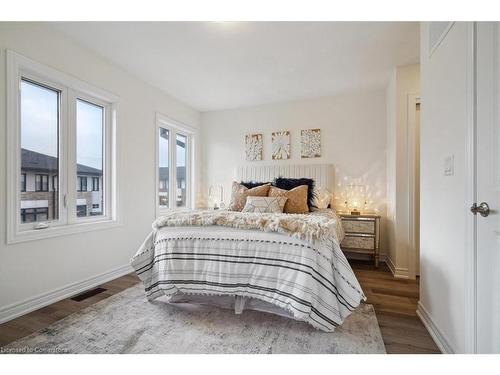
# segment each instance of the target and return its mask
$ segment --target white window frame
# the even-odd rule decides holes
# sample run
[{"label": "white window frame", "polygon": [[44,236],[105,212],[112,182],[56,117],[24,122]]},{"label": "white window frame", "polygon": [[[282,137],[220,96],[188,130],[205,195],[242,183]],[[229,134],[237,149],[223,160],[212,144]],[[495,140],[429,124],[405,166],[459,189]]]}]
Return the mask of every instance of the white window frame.
[{"label": "white window frame", "polygon": [[[7,244],[15,243],[113,227],[119,225],[117,218],[116,153],[116,116],[118,97],[101,89],[92,86],[76,78],[34,61],[8,49],[7,52],[7,149]],[[20,83],[23,78],[59,91],[59,141],[58,201],[59,214],[58,219],[48,222],[46,227],[40,228],[40,223],[32,223],[20,224],[20,197],[21,135],[20,112]],[[104,176],[103,180],[104,194],[104,215],[85,218],[76,218],[76,102],[77,98],[102,106],[105,112],[105,122],[103,134],[104,153],[103,158]]]},{"label": "white window frame", "polygon": [[[197,129],[172,119],[160,113],[156,113],[155,140],[156,148],[156,160],[155,164],[156,168],[155,175],[155,192],[154,196],[155,200],[156,217],[175,210],[192,209],[195,207],[195,198],[194,193],[196,190],[194,174],[195,166],[195,147],[198,133]],[[159,135],[160,127],[169,131],[169,184],[168,188],[169,194],[168,198],[169,202],[169,207],[165,208],[159,205]],[[182,135],[187,137],[186,146],[187,150],[186,167],[186,205],[183,207],[178,207],[174,204],[177,200],[176,194],[177,190],[176,167],[176,134]]]}]

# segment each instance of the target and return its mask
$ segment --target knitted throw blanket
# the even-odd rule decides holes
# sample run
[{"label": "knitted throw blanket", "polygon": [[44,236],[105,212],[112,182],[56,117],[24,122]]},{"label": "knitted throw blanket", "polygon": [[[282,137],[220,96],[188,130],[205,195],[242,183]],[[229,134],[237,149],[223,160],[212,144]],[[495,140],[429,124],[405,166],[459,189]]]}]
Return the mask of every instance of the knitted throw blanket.
[{"label": "knitted throw blanket", "polygon": [[163,227],[188,226],[221,226],[241,229],[258,230],[266,232],[275,232],[285,234],[297,238],[313,242],[313,241],[336,240],[340,243],[344,235],[342,227],[339,219],[333,210],[319,210],[306,214],[262,213],[258,213],[227,211],[201,210],[203,211],[189,211],[171,212],[157,219],[153,224],[153,228],[155,231]]}]

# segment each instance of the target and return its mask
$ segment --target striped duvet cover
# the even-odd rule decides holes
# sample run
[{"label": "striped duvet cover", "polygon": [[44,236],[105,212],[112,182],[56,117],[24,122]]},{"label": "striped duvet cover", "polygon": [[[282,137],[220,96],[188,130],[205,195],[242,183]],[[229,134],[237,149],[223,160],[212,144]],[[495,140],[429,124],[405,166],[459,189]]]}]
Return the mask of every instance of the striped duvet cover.
[{"label": "striped duvet cover", "polygon": [[339,236],[320,240],[303,240],[280,233],[212,226],[160,227],[150,234],[130,262],[144,284],[147,299],[152,300],[164,295],[171,297],[177,294],[237,296],[254,299],[272,304],[287,311],[294,319],[304,321],[321,330],[332,332],[365,298],[360,286],[339,245]]}]

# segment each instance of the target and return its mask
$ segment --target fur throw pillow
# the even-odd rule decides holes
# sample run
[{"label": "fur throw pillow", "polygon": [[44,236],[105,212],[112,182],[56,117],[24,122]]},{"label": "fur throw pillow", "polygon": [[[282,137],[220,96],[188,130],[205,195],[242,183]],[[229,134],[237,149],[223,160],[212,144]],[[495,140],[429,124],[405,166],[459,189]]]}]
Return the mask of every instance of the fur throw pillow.
[{"label": "fur throw pillow", "polygon": [[240,184],[244,186],[249,189],[250,189],[264,185],[269,184],[271,184],[271,182],[265,182],[247,181],[241,181]]}]

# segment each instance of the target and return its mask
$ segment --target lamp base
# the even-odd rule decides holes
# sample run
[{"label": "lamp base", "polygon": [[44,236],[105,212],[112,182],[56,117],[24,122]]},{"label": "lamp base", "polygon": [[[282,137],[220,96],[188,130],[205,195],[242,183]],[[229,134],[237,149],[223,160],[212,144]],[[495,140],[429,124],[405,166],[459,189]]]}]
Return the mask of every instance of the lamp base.
[{"label": "lamp base", "polygon": [[361,214],[359,210],[353,209],[355,210],[351,210],[350,214],[353,215],[359,215]]}]

